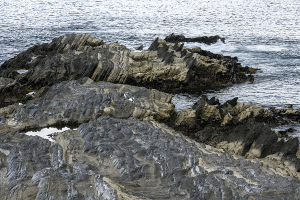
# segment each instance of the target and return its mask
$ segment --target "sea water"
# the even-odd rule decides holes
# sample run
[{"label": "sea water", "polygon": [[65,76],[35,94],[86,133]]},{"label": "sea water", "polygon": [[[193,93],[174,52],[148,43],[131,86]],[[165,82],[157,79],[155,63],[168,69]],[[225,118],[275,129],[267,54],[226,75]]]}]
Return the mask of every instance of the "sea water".
[{"label": "sea water", "polygon": [[[53,38],[72,33],[82,34],[87,33],[108,43],[117,41],[131,49],[136,48],[143,44],[147,49],[156,37],[164,38],[171,33],[183,34],[187,37],[208,36],[218,35],[225,38],[225,45],[221,42],[211,45],[192,43],[184,44],[188,47],[194,47],[199,46],[203,49],[229,56],[237,56],[241,65],[261,69],[255,76],[255,81],[238,84],[216,91],[206,91],[208,97],[217,96],[221,103],[238,96],[240,101],[269,108],[281,108],[293,103],[295,109],[300,107],[300,15],[300,1],[294,0],[248,0],[244,1],[238,0],[204,0],[200,1],[188,0],[183,1],[175,0],[162,1],[156,0],[117,0],[113,1],[95,0],[24,0],[20,1],[14,0],[6,1],[0,0],[0,64],[9,59],[33,45],[51,41]],[[182,94],[173,94],[173,101],[178,111],[195,104],[201,94],[180,93]]]}]

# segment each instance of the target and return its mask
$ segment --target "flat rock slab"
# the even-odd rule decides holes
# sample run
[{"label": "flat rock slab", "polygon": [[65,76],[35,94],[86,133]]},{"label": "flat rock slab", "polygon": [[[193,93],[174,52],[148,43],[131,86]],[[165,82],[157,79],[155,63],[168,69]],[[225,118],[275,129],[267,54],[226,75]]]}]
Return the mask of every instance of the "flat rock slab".
[{"label": "flat rock slab", "polygon": [[0,133],[0,199],[141,199],[249,199],[300,199],[300,180],[278,175],[272,171],[264,168],[259,160],[246,159],[219,151],[209,146],[197,143],[185,137],[181,134],[159,123],[151,121],[140,121],[134,118],[126,119],[115,119],[107,116],[90,121],[79,126],[77,130],[71,130],[60,133],[56,136],[56,142],[52,143],[45,139],[37,137],[27,136],[14,132]]}]

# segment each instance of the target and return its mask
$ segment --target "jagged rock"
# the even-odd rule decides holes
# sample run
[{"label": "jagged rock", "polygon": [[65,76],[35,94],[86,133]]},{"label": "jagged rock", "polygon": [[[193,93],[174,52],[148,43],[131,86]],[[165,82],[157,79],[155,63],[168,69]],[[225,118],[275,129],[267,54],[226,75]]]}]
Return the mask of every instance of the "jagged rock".
[{"label": "jagged rock", "polygon": [[[250,104],[246,103],[241,103],[237,101],[238,99],[237,97],[231,100],[229,100],[222,105],[220,104],[218,99],[215,97],[208,99],[206,95],[202,95],[200,99],[190,108],[181,111],[177,113],[177,117],[172,121],[176,121],[176,123],[170,125],[182,130],[187,130],[192,131],[202,130],[205,126],[210,125],[214,127],[221,127],[224,129],[241,124],[245,123],[249,119],[254,117],[257,122],[262,122],[266,123],[270,126],[273,126],[281,124],[288,123],[288,121],[276,115],[273,110],[267,110],[260,106],[254,106]],[[191,116],[187,116],[188,120],[184,119],[185,113],[190,113],[194,113],[194,119],[191,118]],[[185,121],[184,123],[180,123],[180,121]]]},{"label": "jagged rock", "polygon": [[144,46],[143,48],[143,45],[142,45],[137,48],[135,49],[138,50],[143,50]]},{"label": "jagged rock", "polygon": [[298,130],[291,128],[289,128],[283,131],[278,131],[278,132],[281,136],[282,137],[288,137],[289,136],[288,133],[292,133]]},{"label": "jagged rock", "polygon": [[209,45],[215,43],[219,40],[221,40],[224,44],[225,42],[225,38],[222,38],[219,36],[218,35],[214,36],[207,37],[207,36],[192,38],[187,38],[183,35],[176,35],[173,33],[171,34],[165,38],[165,41],[174,43],[185,42],[193,42],[204,43]]},{"label": "jagged rock", "polygon": [[16,80],[9,78],[0,77],[0,107],[3,107],[13,103],[20,102],[24,102],[25,99],[29,97],[26,97],[27,92],[24,87],[22,87],[20,83]]},{"label": "jagged rock", "polygon": [[[195,103],[192,108],[185,109],[177,113],[170,125],[183,132],[184,134],[189,136],[202,143],[205,143],[232,153],[250,158],[263,158],[269,155],[280,153],[285,159],[292,158],[289,162],[292,162],[296,171],[300,170],[299,160],[296,156],[297,151],[299,148],[299,142],[297,138],[289,140],[285,142],[281,137],[280,133],[273,130],[266,123],[276,124],[285,120],[279,118],[270,110],[266,110],[259,106],[253,106],[249,104],[237,102],[238,98],[232,99],[221,105],[216,97],[209,99],[204,95]],[[285,150],[287,148],[293,150]]]},{"label": "jagged rock", "polygon": [[[254,77],[245,75],[256,71],[247,67],[241,67],[237,59],[216,54],[198,48],[190,49],[174,40],[190,40],[181,36],[172,35],[163,40],[157,38],[148,50],[140,51],[131,50],[117,43],[107,44],[88,35],[77,35],[73,34],[54,39],[50,44],[37,45],[2,64],[0,74],[0,199],[157,199],[300,199],[299,150],[299,142],[297,138],[286,140],[280,139],[281,135],[260,122],[272,123],[287,122],[281,118],[287,116],[294,119],[300,115],[290,107],[283,110],[266,110],[261,107],[239,102],[234,98],[221,105],[218,99],[204,96],[191,108],[176,113],[170,95],[158,91],[124,84],[139,85],[166,91],[175,90],[201,90],[220,85],[248,80]],[[53,134],[54,142],[36,137],[27,136],[21,133],[29,129],[41,128],[62,125],[76,126],[78,129]],[[195,142],[172,129],[157,122],[163,122],[206,144]],[[249,160],[214,149],[212,146],[248,158]],[[25,73],[16,73],[16,69],[28,69]],[[196,38],[201,41],[209,38]],[[210,38],[211,42],[217,38]],[[292,176],[288,178],[281,175]]]},{"label": "jagged rock", "polygon": [[109,117],[102,117],[80,125],[77,130],[69,130],[58,134],[52,143],[45,139],[19,134],[9,135],[9,142],[4,143],[0,139],[1,157],[7,161],[1,164],[0,172],[5,176],[0,176],[0,199],[93,199],[192,199],[296,199],[300,197],[300,180],[279,175],[281,168],[276,168],[272,171],[264,167],[275,162],[266,160],[262,162],[256,159],[246,159],[226,153],[206,145],[200,144],[186,137],[162,124],[152,121],[140,121],[134,118],[126,119],[116,119]]},{"label": "jagged rock", "polygon": [[171,102],[171,95],[154,90],[149,90],[145,88],[104,82],[95,82],[88,78],[64,82],[48,87],[39,90],[35,95],[34,99],[25,104],[15,104],[5,108],[0,109],[0,114],[5,117],[0,124],[0,129],[12,128],[21,130],[24,129],[44,127],[61,124],[80,124],[88,120],[97,118],[103,115],[118,118],[125,118],[134,117],[138,119],[143,119],[150,118],[159,121],[167,121],[175,111],[174,105]]},{"label": "jagged rock", "polygon": [[236,126],[236,127],[226,131],[221,131],[211,126],[206,126],[203,131],[200,131],[193,136],[197,139],[196,140],[213,146],[217,148],[223,149],[227,152],[233,153],[237,155],[245,156],[247,158],[264,158],[270,155],[279,154],[281,161],[284,159],[288,162],[293,163],[295,172],[300,171],[300,159],[295,156],[299,148],[299,142],[298,138],[293,138],[286,141],[279,139],[276,132],[263,123],[258,123],[252,118],[247,121],[247,123]]},{"label": "jagged rock", "polygon": [[[13,58],[3,63],[1,67],[0,76],[10,78],[17,80],[18,88],[12,88],[11,96],[19,100],[24,94],[18,96],[19,92],[37,90],[45,86],[49,86],[63,81],[76,80],[84,77],[88,77],[95,81],[102,81],[143,86],[164,91],[177,90],[203,90],[221,85],[245,81],[251,79],[251,75],[245,75],[251,72],[246,70],[237,62],[235,58],[228,57],[201,50],[200,48],[188,49],[178,44],[170,43],[160,39],[156,39],[148,50],[138,51],[129,49],[117,43],[106,44],[101,40],[96,39],[88,35],[79,35],[73,34],[53,39],[51,43],[33,46],[24,52]],[[21,74],[11,72],[17,69],[27,69],[28,72]],[[0,89],[0,97],[3,92]],[[10,102],[14,103],[17,101],[13,100]]]},{"label": "jagged rock", "polygon": [[278,115],[282,117],[284,117],[297,122],[300,122],[300,109],[294,109],[292,108],[294,107],[290,106],[288,107],[287,107],[283,109],[275,109],[273,110],[274,114]]}]

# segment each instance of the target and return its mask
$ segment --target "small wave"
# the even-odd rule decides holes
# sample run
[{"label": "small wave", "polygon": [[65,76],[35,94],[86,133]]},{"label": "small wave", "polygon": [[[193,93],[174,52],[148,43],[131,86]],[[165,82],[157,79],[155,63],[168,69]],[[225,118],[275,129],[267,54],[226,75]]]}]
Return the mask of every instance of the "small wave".
[{"label": "small wave", "polygon": [[209,51],[213,53],[220,54],[225,54],[227,53],[229,55],[228,53],[237,51],[238,47],[230,44],[224,43],[220,40],[218,40],[217,43],[209,45],[202,43],[193,42],[189,42],[185,43],[184,47],[191,48],[200,47],[201,49]]},{"label": "small wave", "polygon": [[278,52],[286,50],[288,50],[288,47],[284,46],[272,45],[250,45],[246,46],[246,49],[248,49],[248,51],[253,52]]}]

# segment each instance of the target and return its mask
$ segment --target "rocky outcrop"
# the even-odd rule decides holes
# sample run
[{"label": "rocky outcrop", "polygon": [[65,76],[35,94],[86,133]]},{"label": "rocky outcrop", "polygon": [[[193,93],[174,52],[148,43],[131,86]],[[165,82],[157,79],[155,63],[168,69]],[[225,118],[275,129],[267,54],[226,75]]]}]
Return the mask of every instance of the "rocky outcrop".
[{"label": "rocky outcrop", "polygon": [[[105,44],[102,40],[96,39],[88,35],[78,35],[72,34],[54,39],[51,43],[34,46],[5,62],[1,67],[0,76],[16,80],[18,87],[10,87],[11,93],[17,100],[21,98],[16,94],[40,89],[41,87],[48,86],[64,81],[75,80],[85,77],[87,77],[95,81],[103,81],[115,83],[128,84],[153,88],[164,91],[177,90],[196,90],[200,91],[225,84],[241,82],[248,80],[253,80],[253,76],[247,74],[255,72],[255,70],[240,65],[235,58],[228,57],[205,51],[199,48],[189,49],[184,47],[184,44],[172,43],[157,38],[148,50],[139,51],[127,49],[126,47],[117,43]],[[19,74],[14,71],[18,69],[27,69],[27,73]],[[17,102],[12,100],[13,103]]]},{"label": "rocky outcrop", "polygon": [[299,148],[299,142],[298,138],[294,138],[287,140],[281,139],[277,133],[273,130],[263,123],[255,123],[255,119],[249,119],[245,124],[239,125],[232,129],[225,131],[218,130],[211,126],[207,126],[204,130],[197,133],[195,135],[197,141],[206,143],[229,152],[249,158],[264,158],[271,155],[276,154],[278,158],[279,156],[281,161],[286,160],[290,161],[285,165],[283,161],[284,168],[293,168],[292,172],[288,172],[291,174],[294,174],[300,170],[300,159],[296,155]]},{"label": "rocky outcrop", "polygon": [[[273,130],[268,126],[276,124],[288,123],[289,121],[282,118],[276,115],[274,110],[267,110],[259,106],[255,106],[245,103],[239,103],[236,98],[228,101],[222,105],[219,103],[218,99],[214,97],[209,100],[204,94],[199,101],[195,103],[193,107],[181,111],[176,114],[170,125],[181,131],[199,142],[207,144],[234,154],[243,156],[247,158],[265,158],[270,156],[276,154],[277,164],[282,165],[286,168],[290,166],[293,170],[287,174],[294,174],[300,170],[300,160],[296,155],[299,148],[299,142],[298,138],[291,138],[287,139],[284,135]],[[285,162],[289,164],[284,164]]]},{"label": "rocky outcrop", "polygon": [[[236,58],[227,57],[211,53],[198,48],[190,49],[179,43],[181,39],[191,40],[181,36],[170,35],[164,40],[157,38],[147,50],[141,51],[131,50],[117,43],[107,44],[88,35],[77,35],[73,34],[54,39],[50,44],[36,45],[3,64],[0,73],[0,199],[173,199],[300,199],[300,181],[299,142],[297,138],[282,139],[282,134],[272,130],[269,126],[296,120],[299,115],[298,111],[290,108],[279,110],[268,110],[245,103],[239,103],[237,97],[221,105],[218,99],[204,96],[191,108],[176,112],[170,95],[161,91],[180,90],[202,90],[219,85],[245,81],[254,77],[245,75],[256,71],[247,67],[241,67]],[[53,141],[23,134],[29,130],[51,127],[72,126],[76,129],[52,134]],[[206,38],[198,38],[198,42]]]},{"label": "rocky outcrop", "polygon": [[172,33],[164,39],[166,42],[178,43],[183,42],[193,42],[204,43],[209,45],[218,42],[218,40],[221,40],[224,44],[225,42],[225,38],[222,38],[219,36],[218,35],[214,36],[207,37],[207,36],[192,38],[187,38],[183,35],[176,35],[173,33]]},{"label": "rocky outcrop", "polygon": [[263,167],[264,163],[257,160],[246,160],[196,142],[185,137],[179,133],[161,124],[150,121],[142,122],[134,118],[126,119],[116,119],[109,117],[101,117],[96,120],[92,120],[79,126],[77,130],[71,130],[58,134],[55,142],[49,142],[48,140],[16,133],[0,134],[0,152],[1,164],[0,169],[1,175],[0,199],[119,199],[231,199],[296,199],[300,197],[300,181],[281,176]]},{"label": "rocky outcrop", "polygon": [[244,124],[249,118],[254,118],[256,122],[263,122],[267,124],[272,127],[272,126],[280,124],[286,124],[290,122],[279,116],[272,110],[267,110],[260,106],[254,106],[250,104],[246,103],[242,103],[238,102],[238,98],[236,98],[229,100],[223,104],[220,104],[218,98],[214,97],[208,99],[206,95],[202,95],[200,99],[192,107],[178,112],[175,117],[174,124],[170,125],[180,130],[185,130],[191,132],[196,132],[203,129],[208,125],[221,129],[227,129],[240,124]]},{"label": "rocky outcrop", "polygon": [[26,95],[28,92],[18,81],[13,79],[9,78],[0,77],[0,108],[8,105],[13,103],[20,102],[24,102],[30,99],[28,95],[27,97]]},{"label": "rocky outcrop", "polygon": [[275,114],[288,119],[296,122],[300,122],[300,109],[293,109],[292,105],[287,107],[286,107],[282,109],[275,109],[273,110],[274,114]]},{"label": "rocky outcrop", "polygon": [[95,82],[88,78],[59,83],[51,87],[44,87],[34,94],[34,99],[25,104],[16,104],[0,109],[0,114],[5,117],[5,123],[0,124],[0,129],[17,129],[21,130],[39,128],[56,125],[77,125],[92,119],[96,119],[101,116],[110,116],[116,118],[127,118],[134,117],[138,119],[151,119],[162,122],[169,120],[170,116],[175,112],[173,103],[171,105],[171,95],[154,90],[147,90],[146,88],[103,82]]}]

